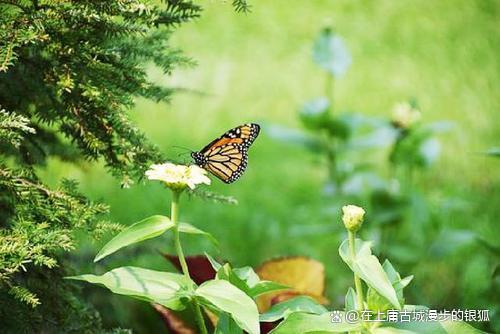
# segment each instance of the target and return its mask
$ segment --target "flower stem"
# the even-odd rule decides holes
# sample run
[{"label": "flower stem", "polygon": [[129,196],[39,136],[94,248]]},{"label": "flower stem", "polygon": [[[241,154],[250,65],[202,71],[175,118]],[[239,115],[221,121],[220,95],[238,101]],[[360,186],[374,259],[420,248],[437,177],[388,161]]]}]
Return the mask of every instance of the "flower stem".
[{"label": "flower stem", "polygon": [[329,105],[329,112],[333,114],[334,108],[333,104],[334,102],[334,77],[331,73],[327,73],[325,87],[325,91],[326,95]]},{"label": "flower stem", "polygon": [[[338,172],[337,159],[337,146],[336,139],[327,129],[326,134],[326,138],[327,156],[329,172],[330,182],[332,182],[335,187],[335,191],[337,191],[340,183]],[[325,93],[328,103],[328,112],[330,117],[332,117],[334,110],[334,84],[335,76],[328,72],[326,74],[325,89]]]},{"label": "flower stem", "polygon": [[[361,312],[364,308],[363,293],[361,281],[360,277],[355,273],[354,274],[354,280],[357,298],[357,310]],[[355,247],[355,242],[356,232],[348,231],[348,239],[351,258],[352,259],[354,260],[356,256]]]},{"label": "flower stem", "polygon": [[[172,194],[173,192],[171,207],[171,220],[174,225],[173,229],[174,237],[174,242],[177,255],[178,256],[182,271],[184,275],[187,279],[191,280],[188,267],[185,258],[182,248],[180,240],[179,229],[178,214],[179,206],[180,191],[173,190]],[[193,299],[193,303],[195,310],[196,320],[199,328],[202,334],[207,334],[207,330],[201,310],[201,308],[196,299]],[[189,289],[193,290],[193,286],[191,284]]]},{"label": "flower stem", "polygon": [[186,278],[190,279],[190,275],[180,241],[179,229],[178,216],[178,204],[180,195],[180,191],[173,191],[173,194],[171,206],[171,220],[174,225],[173,229],[174,237],[174,243],[177,255],[178,256],[182,271]]}]

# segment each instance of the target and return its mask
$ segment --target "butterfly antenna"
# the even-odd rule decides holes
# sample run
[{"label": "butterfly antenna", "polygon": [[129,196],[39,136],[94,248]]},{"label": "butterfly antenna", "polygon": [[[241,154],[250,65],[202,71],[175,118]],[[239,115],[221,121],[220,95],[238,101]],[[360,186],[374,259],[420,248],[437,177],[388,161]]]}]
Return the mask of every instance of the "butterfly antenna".
[{"label": "butterfly antenna", "polygon": [[184,152],[183,154],[187,153],[191,153],[194,152],[194,151],[188,148],[181,146],[174,145],[170,147],[172,147],[182,149],[188,152]]}]

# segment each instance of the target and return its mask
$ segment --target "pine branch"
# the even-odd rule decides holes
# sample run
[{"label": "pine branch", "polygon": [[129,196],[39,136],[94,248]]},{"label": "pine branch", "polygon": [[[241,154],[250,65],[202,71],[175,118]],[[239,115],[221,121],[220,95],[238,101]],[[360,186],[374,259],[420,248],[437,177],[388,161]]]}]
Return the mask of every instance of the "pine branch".
[{"label": "pine branch", "polygon": [[14,113],[8,113],[4,110],[0,108],[0,141],[7,142],[14,146],[16,148],[20,146],[24,134],[30,133],[34,134],[35,130],[31,127],[27,125],[31,122],[28,118],[18,115]]},{"label": "pine branch", "polygon": [[233,0],[232,3],[232,4],[236,11],[237,12],[249,13],[251,11],[251,7],[247,0]]},{"label": "pine branch", "polygon": [[31,307],[35,307],[40,304],[40,302],[36,295],[31,292],[25,288],[20,286],[11,286],[8,293],[15,297],[14,298],[23,302],[31,306]]}]

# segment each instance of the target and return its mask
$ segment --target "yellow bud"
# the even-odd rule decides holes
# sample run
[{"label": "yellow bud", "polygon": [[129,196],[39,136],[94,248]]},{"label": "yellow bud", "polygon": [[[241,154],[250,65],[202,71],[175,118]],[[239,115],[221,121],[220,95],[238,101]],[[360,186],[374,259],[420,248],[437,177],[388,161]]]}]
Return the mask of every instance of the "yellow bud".
[{"label": "yellow bud", "polygon": [[395,105],[393,111],[393,115],[392,120],[393,124],[399,128],[403,129],[407,129],[411,127],[420,120],[421,116],[421,111],[415,108],[410,104],[406,102],[402,102]]},{"label": "yellow bud", "polygon": [[352,232],[355,232],[359,230],[362,224],[365,212],[363,208],[353,205],[347,205],[342,207],[342,211],[343,213],[342,220],[346,228],[347,229]]}]

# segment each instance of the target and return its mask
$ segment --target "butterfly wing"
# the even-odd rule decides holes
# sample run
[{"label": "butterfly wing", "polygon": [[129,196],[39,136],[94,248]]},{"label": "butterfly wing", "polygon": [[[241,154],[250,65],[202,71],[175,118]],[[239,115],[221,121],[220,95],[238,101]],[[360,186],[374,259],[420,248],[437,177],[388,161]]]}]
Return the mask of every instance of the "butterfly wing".
[{"label": "butterfly wing", "polygon": [[214,175],[226,183],[231,183],[237,180],[243,173],[247,167],[248,153],[248,149],[255,140],[260,131],[260,125],[251,123],[236,127],[228,131],[218,138],[213,141],[203,148],[200,152],[196,152],[193,156],[197,164],[206,169]]}]

